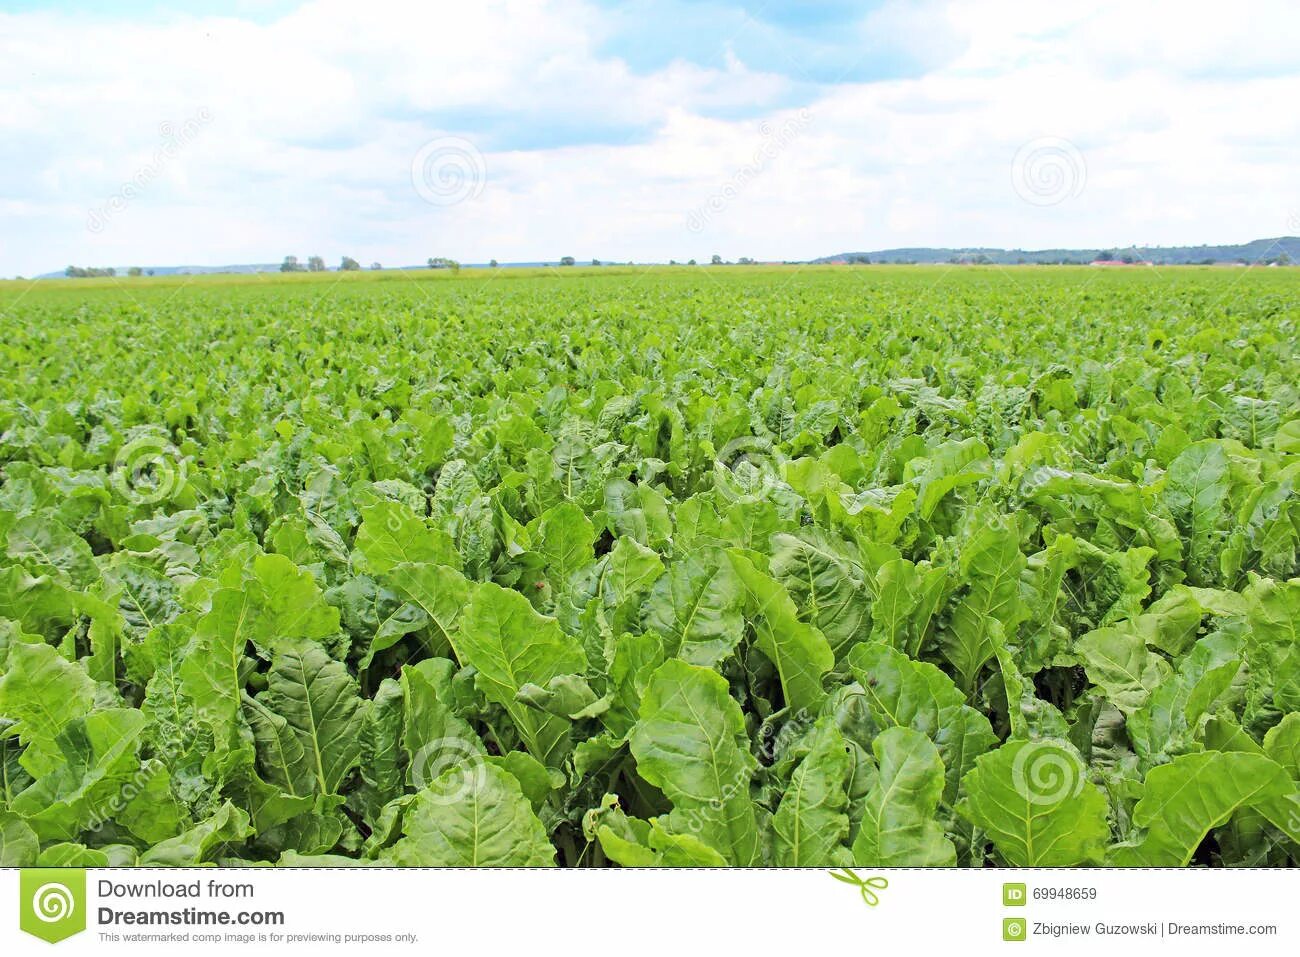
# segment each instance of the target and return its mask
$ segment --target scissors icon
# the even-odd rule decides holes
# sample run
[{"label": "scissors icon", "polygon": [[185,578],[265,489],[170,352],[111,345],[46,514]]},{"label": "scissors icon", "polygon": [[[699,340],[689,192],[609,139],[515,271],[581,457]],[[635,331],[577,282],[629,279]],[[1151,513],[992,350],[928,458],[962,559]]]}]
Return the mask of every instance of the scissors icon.
[{"label": "scissors icon", "polygon": [[829,875],[842,882],[858,887],[865,904],[873,907],[879,905],[880,899],[876,891],[882,891],[888,887],[888,880],[880,876],[874,876],[867,878],[862,878],[849,868],[841,868],[842,874],[832,870]]}]

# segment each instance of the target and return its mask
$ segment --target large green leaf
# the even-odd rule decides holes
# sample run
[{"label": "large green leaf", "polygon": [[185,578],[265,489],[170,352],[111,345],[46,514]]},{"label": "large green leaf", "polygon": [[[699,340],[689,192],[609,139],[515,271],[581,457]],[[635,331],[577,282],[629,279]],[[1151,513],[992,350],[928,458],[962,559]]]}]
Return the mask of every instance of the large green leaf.
[{"label": "large green leaf", "polygon": [[237,850],[252,833],[248,814],[226,801],[213,815],[179,835],[157,844],[142,854],[139,861],[141,866],[169,867],[183,867],[212,862],[224,852]]},{"label": "large green leaf", "polygon": [[408,507],[401,502],[383,501],[361,508],[362,522],[353,548],[362,556],[361,568],[376,574],[381,574],[402,563],[428,564],[456,566],[460,563],[451,537],[443,530],[430,527]]},{"label": "large green leaf", "polygon": [[255,701],[284,723],[270,735],[259,734],[259,752],[282,771],[289,793],[303,794],[313,787],[320,794],[336,794],[359,758],[361,729],[364,713],[355,682],[342,664],[331,659],[318,644],[303,642],[281,647],[268,676],[267,688]]},{"label": "large green leaf", "polygon": [[212,595],[211,610],[198,622],[192,646],[179,668],[180,688],[191,702],[196,718],[208,728],[218,752],[236,747],[240,733],[242,696],[248,673],[246,648],[250,640],[247,627],[251,612],[249,596],[245,592],[232,589],[220,589]]},{"label": "large green leaf", "polygon": [[1220,540],[1218,527],[1229,491],[1229,458],[1222,444],[1214,440],[1205,440],[1188,446],[1171,463],[1165,479],[1164,498],[1180,529],[1188,539],[1187,562],[1192,585],[1210,585],[1219,578],[1214,569],[1216,558],[1214,552]]},{"label": "large green leaf", "polygon": [[73,840],[84,830],[115,820],[126,804],[123,795],[142,785],[138,755],[145,718],[137,709],[111,708],[92,712],[68,725],[59,734],[57,744],[63,760],[59,766],[40,776],[11,802],[11,810],[23,817],[42,840]]},{"label": "large green leaf", "polygon": [[1106,798],[1087,779],[1087,769],[1073,747],[1064,742],[1048,740],[1013,741],[981,757],[963,781],[965,797],[956,810],[988,835],[1003,861],[1010,866],[1029,867],[1073,866],[1100,861],[1108,835]]},{"label": "large green leaf", "polygon": [[402,838],[385,855],[385,861],[404,866],[446,867],[509,866],[548,866],[554,863],[554,852],[543,826],[512,775],[495,766],[485,763],[450,768],[420,791],[403,816]]},{"label": "large green leaf", "polygon": [[878,778],[866,798],[861,821],[852,849],[853,863],[859,866],[880,867],[919,866],[938,867],[953,866],[957,851],[934,816],[944,789],[944,767],[937,748],[923,733],[896,726],[884,731],[873,740],[872,747],[878,767]]},{"label": "large green leaf", "polygon": [[865,638],[870,629],[870,599],[862,570],[851,558],[848,546],[823,530],[813,527],[801,530],[797,535],[779,533],[772,538],[771,572],[773,577],[784,585],[798,608],[800,617],[817,628],[825,637],[836,657],[841,658],[851,643]]},{"label": "large green leaf", "polygon": [[20,760],[24,768],[34,776],[50,773],[62,765],[57,742],[58,736],[74,720],[85,715],[93,705],[94,685],[81,665],[67,661],[50,645],[20,642],[9,649],[7,670],[0,680],[0,715],[16,723],[8,730],[27,746]]},{"label": "large green leaf", "polygon": [[541,518],[539,528],[540,543],[538,550],[545,562],[554,587],[561,588],[567,583],[574,573],[594,561],[593,546],[596,536],[594,527],[581,508],[570,502],[563,502],[549,509]]},{"label": "large green leaf", "polygon": [[956,802],[960,783],[977,758],[995,744],[997,740],[986,717],[967,705],[964,697],[949,677],[932,664],[916,661],[886,645],[871,643],[855,648],[848,658],[850,670],[861,686],[863,695],[874,720],[881,729],[900,726],[923,733],[935,743],[945,768],[944,802],[950,806]]},{"label": "large green leaf", "polygon": [[871,606],[872,640],[886,643],[913,657],[918,656],[929,631],[932,619],[941,601],[948,576],[944,568],[916,564],[903,557],[884,562],[877,570],[875,577],[876,598]]},{"label": "large green leaf", "polygon": [[1143,832],[1139,839],[1114,847],[1109,861],[1120,866],[1175,867],[1186,866],[1210,830],[1227,822],[1238,808],[1261,806],[1271,800],[1285,798],[1295,792],[1295,784],[1280,765],[1259,753],[1213,751],[1182,756],[1148,772],[1133,817],[1133,824]]},{"label": "large green leaf", "polygon": [[795,604],[781,584],[755,568],[748,558],[738,551],[732,551],[729,556],[734,569],[747,591],[746,614],[753,623],[757,637],[757,646],[777,669],[786,703],[791,708],[814,712],[825,696],[821,677],[834,666],[834,655],[827,640],[817,628],[800,621]]},{"label": "large green leaf", "polygon": [[426,614],[439,640],[449,647],[452,635],[457,629],[471,593],[471,583],[458,571],[448,566],[432,564],[401,564],[390,569],[385,579]]},{"label": "large green leaf", "polygon": [[814,741],[808,753],[795,769],[772,821],[773,839],[773,864],[780,866],[841,866],[848,862],[844,849],[849,830],[847,785],[852,768],[852,760],[843,736],[835,725],[823,719],[814,730]]},{"label": "large green leaf", "polygon": [[656,670],[646,688],[638,720],[629,737],[639,776],[665,793],[674,806],[667,822],[672,833],[693,835],[717,850],[732,864],[749,865],[758,862],[759,842],[756,815],[748,788],[756,763],[748,749],[741,709],[729,695],[726,680],[710,670],[672,659]]},{"label": "large green leaf", "polygon": [[979,530],[962,550],[958,567],[965,587],[951,611],[947,629],[940,635],[940,643],[946,657],[956,669],[966,687],[971,688],[981,668],[994,655],[994,644],[989,629],[990,622],[999,621],[1009,635],[1022,615],[1019,596],[1019,577],[1028,562],[1020,550],[1017,531],[1005,525],[989,525]]},{"label": "large green leaf", "polygon": [[558,766],[566,752],[570,723],[565,719],[530,708],[519,700],[520,689],[529,684],[544,687],[558,676],[584,672],[587,662],[581,645],[559,627],[555,620],[538,614],[521,594],[487,582],[474,589],[459,626],[451,637],[459,661],[477,669],[476,684],[486,697],[506,710],[531,754],[546,765]]},{"label": "large green leaf", "polygon": [[726,555],[715,549],[690,555],[672,564],[667,573],[656,582],[646,602],[646,625],[664,637],[667,651],[695,664],[712,667],[732,653],[742,638],[744,625],[741,612],[743,589]]},{"label": "large green leaf", "polygon": [[1084,663],[1089,680],[1103,691],[1110,702],[1126,713],[1132,713],[1145,706],[1153,691],[1170,677],[1170,668],[1164,659],[1148,650],[1142,636],[1126,625],[1093,630],[1078,640],[1074,649]]}]

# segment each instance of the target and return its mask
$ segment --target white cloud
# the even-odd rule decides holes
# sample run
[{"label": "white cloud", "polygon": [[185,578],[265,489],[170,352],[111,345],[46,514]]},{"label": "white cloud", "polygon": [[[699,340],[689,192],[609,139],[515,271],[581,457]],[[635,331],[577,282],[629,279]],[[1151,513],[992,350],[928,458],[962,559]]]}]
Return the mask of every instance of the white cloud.
[{"label": "white cloud", "polygon": [[[1001,245],[1031,247],[1234,241],[1282,233],[1300,198],[1293,176],[1300,118],[1300,49],[1291,44],[1300,16],[1284,3],[1057,4],[989,0],[950,4],[944,36],[966,38],[960,53],[916,78],[810,87],[772,63],[726,62],[716,69],[680,61],[640,74],[610,52],[603,12],[583,0],[505,0],[480,4],[315,1],[269,24],[219,17],[159,23],[62,20],[48,13],[0,17],[0,273],[34,273],[72,262],[95,264],[270,261],[290,252],[409,264],[437,254],[472,261],[596,256],[616,260],[727,257],[802,258],[845,250],[914,245]],[[424,143],[449,132],[478,141],[489,178],[478,198],[447,208],[427,204],[411,185],[411,160]],[[1064,137],[1084,156],[1087,180],[1081,194],[1050,207],[1024,202],[1011,184],[1011,161],[1022,144],[1041,137]],[[921,49],[935,23],[893,11],[872,20],[899,49]],[[160,123],[181,124],[207,110],[212,120],[162,164]],[[96,233],[86,220],[143,171],[149,182]],[[773,134],[794,122],[799,132],[773,149]],[[702,230],[691,213],[708,208]]]}]

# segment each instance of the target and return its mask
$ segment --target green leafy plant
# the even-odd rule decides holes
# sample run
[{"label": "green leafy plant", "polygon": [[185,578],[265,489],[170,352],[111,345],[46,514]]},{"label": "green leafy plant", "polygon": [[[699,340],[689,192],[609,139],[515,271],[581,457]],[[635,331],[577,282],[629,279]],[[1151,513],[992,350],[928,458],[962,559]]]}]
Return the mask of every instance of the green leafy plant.
[{"label": "green leafy plant", "polygon": [[1287,276],[1043,270],[996,274],[882,269],[868,283],[841,270],[652,273],[634,283],[612,267],[485,280],[435,271],[412,277],[359,273],[327,288],[311,278],[136,287],[0,289],[6,374],[0,384],[0,866],[233,864],[506,866],[817,866],[875,898],[871,867],[1300,865],[1300,398],[1295,345],[1300,293]]}]

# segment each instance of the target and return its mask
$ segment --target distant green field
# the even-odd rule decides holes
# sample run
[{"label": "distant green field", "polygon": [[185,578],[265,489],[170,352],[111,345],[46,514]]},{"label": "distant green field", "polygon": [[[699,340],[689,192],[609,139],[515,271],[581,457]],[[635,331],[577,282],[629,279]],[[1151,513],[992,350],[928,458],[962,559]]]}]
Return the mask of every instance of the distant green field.
[{"label": "distant green field", "polygon": [[1300,276],[1294,270],[880,267],[623,268],[0,282],[0,865],[268,863],[442,865],[1300,865],[1300,497]]}]

